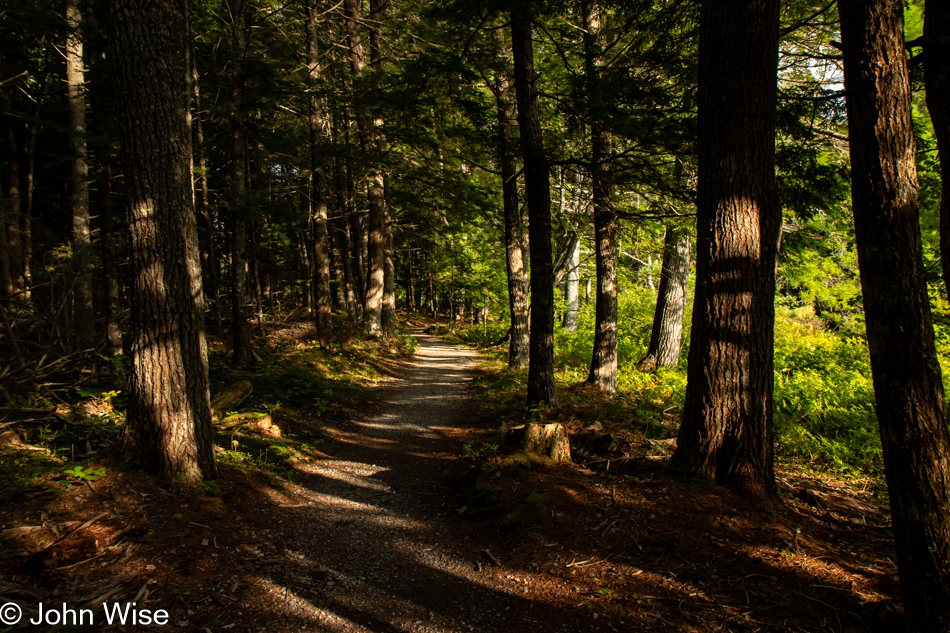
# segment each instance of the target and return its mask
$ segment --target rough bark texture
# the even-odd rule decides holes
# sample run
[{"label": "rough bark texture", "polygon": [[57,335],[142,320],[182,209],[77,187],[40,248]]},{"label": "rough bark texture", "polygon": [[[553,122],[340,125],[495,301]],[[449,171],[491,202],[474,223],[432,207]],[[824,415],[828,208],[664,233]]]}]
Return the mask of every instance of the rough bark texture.
[{"label": "rough bark texture", "polygon": [[646,356],[638,363],[638,369],[645,372],[653,372],[659,367],[676,365],[679,361],[683,320],[687,298],[687,291],[690,257],[690,242],[689,235],[684,229],[668,226],[666,230],[661,275],[649,347]]},{"label": "rough bark texture", "polygon": [[503,440],[502,444],[523,452],[530,457],[558,463],[572,461],[569,436],[565,426],[559,423],[549,424],[529,424],[513,428],[508,430]]},{"label": "rough bark texture", "polygon": [[779,0],[704,0],[701,7],[699,63],[698,140],[697,278],[684,415],[670,469],[683,476],[713,477],[751,496],[766,500],[776,495],[773,465],[772,405],[775,264],[781,224],[774,169],[774,153]]},{"label": "rough bark texture", "polygon": [[[396,329],[395,292],[395,256],[393,238],[393,219],[389,188],[388,175],[383,171],[383,188],[384,216],[382,225],[383,235],[383,272],[384,276],[381,321],[382,329],[385,334],[390,334]],[[374,75],[379,77],[383,71],[381,36],[379,25],[384,11],[388,5],[388,0],[370,0],[370,30],[370,67]],[[382,130],[384,122],[378,110],[373,116],[376,147],[379,161],[385,155],[387,147],[385,135]],[[373,100],[377,102],[384,97],[379,95]]]},{"label": "rough bark texture", "polygon": [[950,627],[950,447],[940,367],[936,352],[922,254],[911,111],[911,91],[903,45],[903,4],[898,0],[844,0],[839,3],[847,97],[855,236],[860,268],[872,372],[903,596],[909,632],[945,633]]},{"label": "rough bark texture", "polygon": [[83,41],[80,30],[82,17],[78,0],[67,0],[66,15],[68,30],[66,44],[66,73],[69,107],[69,122],[72,157],[70,165],[70,190],[71,234],[75,280],[73,296],[73,328],[81,346],[89,346],[95,342],[95,331],[91,271],[91,243],[85,111],[86,107],[84,78]]},{"label": "rough bark texture", "polygon": [[172,8],[168,0],[114,0],[109,7],[126,185],[126,200],[131,233],[132,365],[129,406],[123,441],[134,447],[142,465],[173,481],[193,482],[216,476],[212,439],[207,357],[201,304],[201,272],[191,186],[190,143],[185,122],[186,106],[180,68],[176,62],[172,31]]},{"label": "rough bark texture", "polygon": [[945,286],[950,293],[950,4],[945,0],[927,0],[925,7],[923,62],[927,104],[936,137],[942,178],[942,194],[940,206],[940,246],[943,278]]},{"label": "rough bark texture", "polygon": [[[15,131],[12,126],[7,128],[4,140],[8,151],[8,187],[4,194],[5,199],[0,200],[0,276],[2,276],[2,289],[4,297],[14,297],[19,291],[17,284],[16,261],[19,256],[18,239],[19,231],[18,220],[20,212],[19,169],[18,150]],[[8,104],[8,99],[4,99],[2,105],[6,108]]]},{"label": "rough bark texture", "polygon": [[310,82],[309,117],[311,176],[310,216],[313,228],[314,242],[314,286],[317,334],[321,346],[327,345],[332,337],[329,256],[329,237],[327,225],[327,204],[325,190],[325,157],[322,151],[327,126],[323,115],[324,107],[316,91],[317,85],[321,78],[318,44],[318,12],[313,0],[305,0],[306,15],[307,68]]},{"label": "rough bark texture", "polygon": [[231,210],[232,230],[231,253],[231,289],[233,362],[236,367],[247,367],[251,363],[250,327],[247,316],[247,291],[246,249],[247,233],[246,203],[247,163],[244,58],[248,45],[248,31],[245,10],[245,0],[234,0],[231,5],[232,23],[232,47],[231,86],[232,90],[231,151]]},{"label": "rough bark texture", "polygon": [[[360,315],[361,305],[357,283],[357,276],[354,269],[354,263],[356,255],[356,243],[354,239],[351,219],[353,215],[348,195],[345,159],[340,156],[334,156],[334,187],[336,194],[336,201],[339,219],[336,233],[340,248],[344,275],[346,310],[351,321],[358,322]],[[340,109],[334,107],[332,119],[333,142],[342,145],[345,141],[342,129],[342,113]]]},{"label": "rough bark texture", "polygon": [[510,317],[510,330],[508,367],[513,368],[527,367],[529,360],[529,336],[527,278],[524,262],[522,218],[519,203],[517,175],[518,169],[516,140],[514,127],[516,116],[513,91],[508,75],[510,60],[510,49],[503,30],[497,29],[495,35],[499,50],[499,69],[495,76],[495,91],[505,227],[506,261]]},{"label": "rough bark texture", "polygon": [[554,276],[552,259],[549,168],[543,148],[538,89],[536,85],[531,34],[532,12],[530,0],[526,0],[511,9],[512,50],[514,59],[515,81],[527,203],[529,214],[530,274],[531,301],[530,316],[530,350],[527,401],[528,407],[543,404],[556,405],[554,374],[553,347],[554,306],[553,297]]},{"label": "rough bark texture", "polygon": [[[184,0],[182,11],[185,19],[186,33],[186,41],[184,49],[186,54],[186,70],[185,74],[190,99],[193,103],[193,111],[189,119],[192,124],[192,149],[196,207],[199,216],[204,224],[206,244],[203,265],[207,280],[206,299],[209,300],[215,325],[215,333],[219,336],[223,335],[222,317],[220,303],[220,267],[215,240],[215,230],[210,202],[208,179],[208,169],[205,149],[199,78],[194,52],[194,35],[192,30],[188,0]],[[194,169],[194,160],[197,156],[197,170]]]},{"label": "rough bark texture", "polygon": [[[368,237],[368,257],[369,277],[365,292],[364,321],[366,333],[369,337],[379,337],[383,334],[382,321],[386,260],[386,208],[384,174],[375,161],[371,167],[368,182],[369,218]],[[344,0],[343,5],[346,21],[346,26],[351,72],[358,81],[364,77],[366,64],[360,31],[360,13],[357,0]],[[367,156],[375,156],[377,152],[376,129],[374,119],[365,100],[357,102],[357,123],[362,149]]]},{"label": "rough bark texture", "polygon": [[617,269],[618,250],[616,236],[617,230],[617,218],[610,201],[610,174],[608,161],[611,141],[609,132],[599,123],[595,106],[599,103],[601,55],[601,35],[602,24],[600,7],[596,0],[585,0],[583,7],[585,59],[585,68],[591,120],[593,210],[595,234],[595,257],[597,284],[595,306],[595,328],[591,366],[587,381],[607,393],[615,393],[617,389]]},{"label": "rough bark texture", "polygon": [[119,233],[114,226],[112,196],[112,164],[114,156],[111,148],[99,150],[97,155],[99,183],[100,248],[103,281],[102,308],[107,346],[106,353],[111,359],[109,367],[109,378],[113,389],[120,389],[123,381],[123,365],[118,361],[123,354],[122,334],[119,322],[119,314],[121,305],[119,275],[116,265],[119,239]]}]

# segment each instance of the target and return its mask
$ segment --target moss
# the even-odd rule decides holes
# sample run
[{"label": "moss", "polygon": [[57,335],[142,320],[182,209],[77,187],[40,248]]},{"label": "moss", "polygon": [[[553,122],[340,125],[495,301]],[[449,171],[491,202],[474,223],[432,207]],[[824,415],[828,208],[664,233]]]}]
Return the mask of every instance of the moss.
[{"label": "moss", "polygon": [[203,480],[202,483],[206,490],[206,495],[213,497],[219,497],[223,496],[224,492],[220,485],[213,481]]},{"label": "moss", "polygon": [[502,522],[502,529],[509,530],[522,529],[530,525],[539,525],[544,523],[548,516],[548,507],[551,501],[549,495],[536,491],[531,491],[524,499]]}]

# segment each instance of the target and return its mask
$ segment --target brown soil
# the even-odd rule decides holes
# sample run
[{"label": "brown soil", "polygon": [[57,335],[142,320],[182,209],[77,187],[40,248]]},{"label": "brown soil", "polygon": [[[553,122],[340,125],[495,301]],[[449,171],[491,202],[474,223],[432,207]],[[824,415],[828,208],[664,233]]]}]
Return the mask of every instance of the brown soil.
[{"label": "brown soil", "polygon": [[[850,508],[831,513],[790,498],[779,508],[761,509],[723,488],[686,485],[662,476],[663,459],[645,457],[609,462],[539,468],[505,464],[500,458],[476,459],[463,445],[493,437],[465,390],[477,367],[477,355],[419,332],[420,351],[398,377],[380,387],[374,412],[338,424],[311,463],[297,465],[293,484],[277,491],[233,468],[224,469],[220,496],[163,490],[154,480],[135,473],[116,474],[58,497],[33,492],[0,512],[3,529],[33,527],[3,536],[36,552],[65,536],[42,556],[6,556],[0,569],[0,603],[16,601],[30,614],[39,601],[77,607],[95,601],[135,600],[140,607],[169,610],[169,626],[123,627],[119,630],[403,632],[470,631],[889,631],[900,625],[892,540],[884,519]],[[70,534],[80,522],[97,517],[97,521]],[[99,613],[93,630],[107,630]]]}]

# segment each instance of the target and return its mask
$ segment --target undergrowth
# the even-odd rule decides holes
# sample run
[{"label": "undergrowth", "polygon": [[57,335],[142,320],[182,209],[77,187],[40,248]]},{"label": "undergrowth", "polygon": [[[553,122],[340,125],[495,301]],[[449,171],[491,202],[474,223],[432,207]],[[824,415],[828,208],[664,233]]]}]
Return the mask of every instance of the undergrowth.
[{"label": "undergrowth", "polygon": [[[248,370],[233,369],[229,351],[220,341],[209,340],[209,359],[212,395],[241,379],[250,380],[254,391],[228,425],[216,425],[213,432],[218,462],[248,471],[269,484],[279,486],[284,479],[292,479],[295,465],[312,459],[313,452],[324,437],[323,427],[328,423],[355,416],[365,402],[373,398],[373,387],[395,371],[398,362],[415,354],[416,338],[398,333],[383,341],[368,341],[352,335],[330,349],[321,349],[310,324],[295,324],[253,342],[258,362]],[[69,474],[102,467],[114,469],[108,454],[125,420],[126,394],[85,383],[68,396],[73,400],[62,402],[56,413],[21,426],[20,436],[9,445],[0,445],[0,475],[5,483],[0,489],[0,505],[26,495],[66,492],[77,480]],[[114,410],[106,415],[81,418],[69,405],[92,400],[114,404]],[[17,394],[20,406],[51,406],[48,395],[39,390]],[[259,427],[258,422],[265,417],[272,423],[266,430]]]},{"label": "undergrowth", "polygon": [[[777,307],[774,356],[774,426],[778,461],[811,474],[861,483],[877,495],[886,490],[867,343],[859,316],[849,320],[849,328],[816,317],[811,307]],[[587,376],[593,337],[593,305],[582,303],[578,331],[555,330],[555,360],[559,407],[546,415],[560,419],[609,420],[612,424],[644,432],[647,437],[675,437],[686,389],[686,367],[690,313],[686,312],[683,347],[679,364],[648,375],[635,370],[648,345],[655,295],[649,288],[628,288],[620,296],[618,348],[620,394],[615,398],[597,397],[581,385]],[[454,328],[450,336],[459,342],[484,349],[494,359],[476,382],[480,399],[497,412],[498,419],[529,419],[523,407],[526,372],[507,370],[507,343],[486,349],[504,335],[508,322],[489,323],[487,336],[482,325]],[[934,290],[932,297],[937,345],[945,383],[950,373],[950,305]]]}]

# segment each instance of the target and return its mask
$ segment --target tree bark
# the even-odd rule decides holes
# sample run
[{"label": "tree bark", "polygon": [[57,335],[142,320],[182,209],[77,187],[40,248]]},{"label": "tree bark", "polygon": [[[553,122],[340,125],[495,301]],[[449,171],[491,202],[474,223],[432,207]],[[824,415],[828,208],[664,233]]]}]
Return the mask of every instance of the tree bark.
[{"label": "tree bark", "polygon": [[950,445],[940,367],[936,351],[922,255],[911,108],[911,88],[904,51],[903,28],[903,3],[898,0],[844,0],[839,4],[848,117],[855,233],[876,402],[906,617],[909,632],[944,633],[950,628]]},{"label": "tree bark", "polygon": [[232,25],[232,45],[231,74],[232,102],[231,125],[231,188],[230,195],[232,228],[231,251],[231,294],[233,352],[232,361],[235,367],[242,368],[249,366],[251,361],[250,328],[247,315],[247,272],[246,253],[247,231],[247,145],[244,58],[247,50],[249,37],[246,15],[246,0],[233,0],[231,5]]},{"label": "tree bark", "polygon": [[511,9],[512,48],[514,60],[514,74],[529,221],[531,307],[530,312],[530,348],[527,405],[556,405],[553,348],[554,303],[553,298],[554,277],[552,260],[549,169],[543,146],[538,90],[536,86],[531,32],[533,17],[532,0],[523,0]]},{"label": "tree bark", "polygon": [[645,372],[653,372],[659,367],[675,366],[679,362],[683,321],[685,311],[690,258],[690,241],[688,231],[668,225],[665,236],[661,275],[649,347],[645,356],[638,364],[638,370]]},{"label": "tree bark", "polygon": [[527,366],[529,361],[529,337],[527,275],[524,264],[523,230],[518,191],[517,141],[514,128],[516,115],[512,87],[508,75],[510,60],[510,46],[506,40],[503,30],[499,29],[494,32],[499,50],[499,69],[495,75],[495,89],[504,215],[505,221],[506,262],[510,317],[510,330],[508,368],[521,368]]},{"label": "tree bark", "polygon": [[600,103],[602,52],[601,36],[602,20],[598,0],[585,0],[582,7],[584,23],[585,68],[590,107],[592,158],[591,171],[595,236],[595,260],[597,283],[595,305],[595,323],[592,361],[587,381],[607,393],[615,393],[617,389],[617,218],[610,200],[611,193],[609,156],[611,139],[610,134],[599,120],[596,104]]},{"label": "tree bark", "polygon": [[[383,171],[384,217],[383,223],[384,277],[381,321],[383,333],[388,335],[394,331],[396,326],[395,297],[395,258],[393,236],[393,219],[389,188],[388,175]],[[377,86],[383,70],[381,35],[378,25],[389,0],[370,0],[370,66],[377,80]],[[383,121],[381,114],[377,111],[374,116],[374,126],[378,159],[381,160],[386,151],[386,138],[382,131]],[[373,100],[378,104],[382,102],[382,96],[378,96]]]},{"label": "tree bark", "polygon": [[122,335],[119,322],[120,300],[120,282],[117,268],[118,232],[115,227],[112,199],[112,166],[114,155],[111,148],[104,148],[97,153],[99,190],[100,245],[103,285],[102,308],[105,325],[105,337],[107,345],[107,353],[111,358],[109,369],[109,379],[113,389],[119,389],[124,379],[123,366],[118,359],[123,356]]},{"label": "tree bark", "polygon": [[84,78],[83,39],[81,31],[82,15],[78,0],[67,0],[66,15],[68,30],[66,44],[66,68],[69,109],[69,122],[72,157],[70,165],[70,206],[72,222],[71,233],[75,281],[73,295],[73,328],[81,346],[89,346],[95,342],[95,327],[91,271],[91,243],[88,176],[85,111],[86,107]]},{"label": "tree bark", "polygon": [[109,4],[110,21],[126,184],[126,200],[131,236],[133,358],[128,416],[122,439],[126,447],[134,447],[141,465],[174,482],[195,482],[216,476],[212,439],[207,357],[201,298],[201,275],[190,171],[190,145],[185,120],[186,102],[172,36],[172,6],[168,0],[115,0]]},{"label": "tree bark", "polygon": [[327,125],[324,119],[324,106],[317,93],[317,85],[321,79],[318,44],[318,12],[312,0],[305,0],[306,19],[307,65],[310,84],[309,115],[311,181],[310,212],[314,238],[314,281],[317,334],[321,347],[327,346],[332,338],[332,332],[329,259],[330,255],[329,235],[327,225],[327,203],[325,189],[326,180],[325,167],[326,158],[322,152]]},{"label": "tree bark", "polygon": [[942,272],[945,287],[950,297],[950,3],[939,0],[929,0],[925,3],[923,65],[927,104],[936,138],[941,172],[942,190],[940,206],[940,244]]},{"label": "tree bark", "polygon": [[[359,321],[361,304],[358,298],[361,294],[358,289],[354,263],[356,256],[355,242],[351,220],[354,215],[350,202],[346,174],[346,160],[341,156],[337,154],[334,158],[334,186],[336,193],[337,214],[340,218],[338,223],[337,236],[341,253],[345,290],[346,310],[351,321],[355,322]],[[332,120],[334,143],[338,146],[346,146],[348,141],[348,134],[344,135],[343,130],[342,111],[334,107]]]},{"label": "tree bark", "polygon": [[702,0],[700,24],[698,123],[697,279],[683,419],[670,468],[675,474],[715,478],[756,499],[770,500],[778,496],[773,471],[772,395],[775,266],[781,222],[775,178],[774,155],[779,0]]},{"label": "tree bark", "polygon": [[189,119],[193,125],[193,137],[192,156],[197,155],[198,167],[193,177],[196,191],[196,204],[197,212],[204,225],[206,245],[203,269],[207,276],[208,286],[205,299],[209,300],[217,336],[223,336],[223,330],[220,300],[220,270],[215,239],[215,230],[210,202],[208,178],[208,169],[205,149],[199,78],[194,52],[194,38],[191,24],[188,0],[184,0],[183,12],[185,17],[186,33],[185,53],[186,57],[186,83],[188,87],[189,99],[194,108]]},{"label": "tree bark", "polygon": [[[19,253],[18,243],[19,225],[18,219],[20,203],[18,145],[16,141],[16,134],[12,126],[7,128],[5,138],[8,151],[8,172],[9,184],[5,196],[6,200],[0,200],[0,277],[2,277],[2,292],[4,297],[13,297],[18,293],[16,281],[16,259]],[[4,106],[8,106],[8,100],[4,99]]]},{"label": "tree bark", "polygon": [[[382,319],[385,281],[386,211],[384,174],[377,162],[377,142],[375,122],[365,99],[361,98],[357,104],[357,124],[362,148],[365,155],[372,158],[368,188],[369,212],[368,242],[369,276],[365,297],[364,322],[367,336],[377,338],[383,335]],[[343,0],[351,71],[358,83],[365,75],[365,60],[359,24],[360,16],[357,0]]]}]

